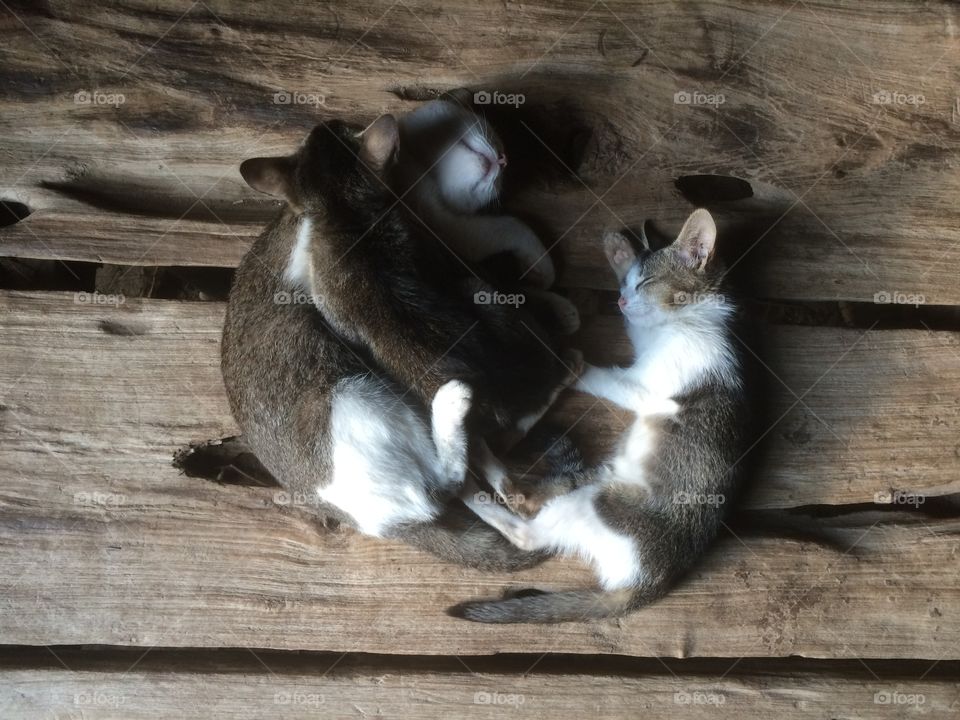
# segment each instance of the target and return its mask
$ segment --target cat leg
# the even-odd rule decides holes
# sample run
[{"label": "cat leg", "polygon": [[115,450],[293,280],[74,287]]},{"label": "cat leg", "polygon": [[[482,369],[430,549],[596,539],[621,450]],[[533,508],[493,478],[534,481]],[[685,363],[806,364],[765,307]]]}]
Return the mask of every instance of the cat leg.
[{"label": "cat leg", "polygon": [[574,537],[565,537],[569,530],[582,522],[578,517],[582,514],[591,512],[593,492],[574,491],[550,500],[538,515],[528,518],[514,513],[477,488],[472,482],[468,480],[461,495],[462,501],[482,520],[497,530],[518,549],[529,551],[542,550],[549,547],[569,547],[580,538]]},{"label": "cat leg", "polygon": [[510,506],[512,485],[509,480],[508,471],[502,462],[490,448],[486,441],[482,438],[475,441],[475,457],[478,468],[483,477],[503,503]]},{"label": "cat leg", "polygon": [[458,216],[454,217],[446,216],[442,220],[444,238],[461,258],[470,262],[478,263],[498,253],[509,252],[518,260],[522,267],[520,279],[539,288],[551,287],[555,279],[555,270],[552,259],[540,239],[526,224],[511,216],[475,215]]},{"label": "cat leg", "polygon": [[567,369],[566,375],[551,393],[548,400],[542,407],[518,420],[515,427],[525,436],[529,431],[547,412],[554,404],[562,391],[577,382],[584,366],[582,352],[571,348],[563,351],[560,357],[562,363]]},{"label": "cat leg", "polygon": [[558,335],[570,335],[576,332],[580,327],[580,317],[579,312],[574,304],[566,298],[556,293],[537,289],[524,289],[529,310],[536,313],[541,322],[545,322],[550,331]]},{"label": "cat leg", "polygon": [[472,480],[468,480],[465,484],[460,497],[470,510],[486,523],[497,530],[516,547],[523,548],[530,545],[528,525],[528,520],[512,512],[487,493],[483,492]]},{"label": "cat leg", "polygon": [[465,425],[466,416],[471,406],[472,392],[469,386],[459,380],[450,380],[438,389],[431,403],[431,430],[444,482],[452,487],[460,487],[466,475],[468,460],[468,437]]},{"label": "cat leg", "polygon": [[643,386],[626,376],[626,369],[617,367],[603,368],[588,365],[586,370],[575,385],[573,389],[610,401],[623,408],[641,414],[650,414],[672,416],[679,412],[679,406],[673,399],[653,397]]},{"label": "cat leg", "polygon": [[639,387],[625,376],[626,370],[618,367],[602,368],[586,364],[584,371],[573,387],[585,393],[610,401],[628,410],[636,410],[636,397]]}]

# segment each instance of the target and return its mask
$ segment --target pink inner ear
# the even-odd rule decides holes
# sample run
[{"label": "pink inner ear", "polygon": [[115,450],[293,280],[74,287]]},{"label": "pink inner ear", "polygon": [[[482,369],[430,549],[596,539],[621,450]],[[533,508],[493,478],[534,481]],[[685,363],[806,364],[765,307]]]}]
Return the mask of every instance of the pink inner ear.
[{"label": "pink inner ear", "polygon": [[681,251],[681,255],[686,263],[694,268],[699,265],[701,258],[699,252],[699,245],[692,248],[689,247],[685,248]]},{"label": "pink inner ear", "polygon": [[688,240],[679,251],[680,256],[686,265],[695,268],[700,267],[710,254],[699,234],[698,234]]}]

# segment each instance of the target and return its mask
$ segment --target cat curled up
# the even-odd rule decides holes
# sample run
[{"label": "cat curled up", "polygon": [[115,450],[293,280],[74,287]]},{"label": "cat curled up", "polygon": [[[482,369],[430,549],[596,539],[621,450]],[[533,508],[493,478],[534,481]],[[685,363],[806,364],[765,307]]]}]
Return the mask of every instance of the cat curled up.
[{"label": "cat curled up", "polygon": [[[400,138],[397,161],[391,179],[394,189],[411,211],[412,218],[423,224],[427,237],[438,240],[446,249],[471,266],[478,276],[464,286],[474,294],[494,292],[509,287],[547,329],[557,335],[570,335],[579,328],[580,320],[575,306],[563,296],[546,290],[555,280],[555,269],[550,254],[534,231],[518,218],[500,211],[497,207],[507,166],[507,156],[501,138],[487,120],[473,109],[470,91],[459,88],[421,106],[399,118]],[[480,263],[498,254],[514,257],[516,274],[511,277],[497,276],[494,286],[480,277]]]},{"label": "cat curled up", "polygon": [[407,197],[414,213],[460,257],[469,262],[477,263],[497,253],[507,252],[516,258],[529,285],[546,288],[553,284],[555,271],[550,255],[534,231],[516,217],[494,211],[502,186],[507,157],[501,138],[485,118],[472,109],[469,90],[457,89],[400,117],[400,157],[393,177],[397,192]]},{"label": "cat curled up", "polygon": [[533,424],[574,376],[531,331],[478,320],[460,291],[455,274],[437,258],[426,258],[385,181],[397,154],[398,128],[394,118],[386,115],[361,133],[336,120],[318,125],[293,155],[246,160],[240,171],[250,187],[287,200],[285,206],[240,263],[231,291],[223,337],[222,370],[232,411],[256,455],[285,488],[337,512],[365,535],[398,538],[460,564],[489,569],[514,569],[535,563],[542,555],[518,550],[495,531],[447,503],[462,492],[470,431],[482,436]]},{"label": "cat curled up", "polygon": [[[672,244],[652,252],[646,247],[638,256],[625,236],[613,233],[604,238],[604,250],[621,286],[620,306],[636,356],[630,367],[587,367],[575,388],[634,411],[636,417],[611,456],[597,468],[585,470],[578,461],[570,462],[545,483],[536,514],[526,518],[497,503],[469,503],[472,509],[520,548],[579,557],[594,566],[602,589],[536,594],[497,601],[470,601],[451,609],[452,614],[479,622],[561,622],[621,615],[660,598],[695,561],[715,537],[739,483],[739,466],[745,449],[748,409],[739,355],[731,327],[736,310],[719,285],[723,273],[714,253],[716,226],[706,209],[693,212]],[[556,446],[553,454],[570,457],[570,447]]]}]

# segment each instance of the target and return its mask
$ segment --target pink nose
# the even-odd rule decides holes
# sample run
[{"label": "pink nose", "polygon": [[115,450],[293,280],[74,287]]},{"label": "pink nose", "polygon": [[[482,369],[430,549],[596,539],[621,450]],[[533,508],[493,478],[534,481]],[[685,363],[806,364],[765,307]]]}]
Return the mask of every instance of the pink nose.
[{"label": "pink nose", "polygon": [[618,305],[621,310],[625,308],[625,307],[627,303],[627,299],[621,296],[618,301]]},{"label": "pink nose", "polygon": [[497,162],[499,166],[504,167],[508,166],[507,165],[507,159],[505,154],[501,154],[498,158]]}]

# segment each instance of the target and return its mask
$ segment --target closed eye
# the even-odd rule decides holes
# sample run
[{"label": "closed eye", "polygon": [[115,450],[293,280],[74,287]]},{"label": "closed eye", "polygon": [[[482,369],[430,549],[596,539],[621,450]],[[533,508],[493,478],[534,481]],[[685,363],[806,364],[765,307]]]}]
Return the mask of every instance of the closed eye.
[{"label": "closed eye", "polygon": [[650,277],[641,279],[635,286],[635,291],[639,291],[643,287],[652,281],[653,277]]}]

